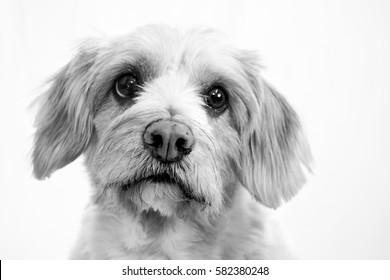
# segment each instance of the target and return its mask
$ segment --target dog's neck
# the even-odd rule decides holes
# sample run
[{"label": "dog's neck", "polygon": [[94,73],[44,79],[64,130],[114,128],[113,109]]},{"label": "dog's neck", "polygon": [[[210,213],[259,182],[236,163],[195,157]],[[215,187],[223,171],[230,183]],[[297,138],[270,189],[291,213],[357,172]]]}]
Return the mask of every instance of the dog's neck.
[{"label": "dog's neck", "polygon": [[[200,249],[208,244],[214,244],[217,237],[216,233],[224,218],[222,214],[207,219],[170,217],[162,216],[159,212],[154,210],[137,212],[132,212],[116,209],[107,205],[95,205],[93,206],[99,226],[98,231],[93,234],[98,240],[102,239],[105,242],[98,242],[93,245],[95,255],[91,258],[103,259],[107,258],[112,259],[183,259],[206,258],[202,254],[206,251]],[[118,248],[115,252],[111,250],[111,247]]]},{"label": "dog's neck", "polygon": [[[165,216],[156,210],[146,210],[138,211],[134,209],[126,209],[115,204],[112,200],[99,196],[99,200],[95,197],[94,203],[90,207],[97,225],[99,225],[93,235],[98,242],[92,241],[93,251],[96,255],[91,258],[103,259],[107,258],[112,259],[146,259],[150,258],[161,259],[192,259],[196,258],[200,259],[212,257],[203,255],[206,251],[210,255],[210,245],[217,243],[217,239],[222,237],[220,233],[228,220],[227,216],[233,204],[231,200],[225,201],[223,208],[218,214],[212,215],[192,215],[184,217],[180,216]],[[113,253],[112,247],[120,248]],[[78,255],[73,257],[80,258]]]},{"label": "dog's neck", "polygon": [[[190,217],[186,219],[175,217],[166,217],[154,210],[134,212],[119,207],[111,203],[95,203],[90,206],[86,214],[87,220],[82,223],[85,227],[72,255],[72,258],[79,259],[83,258],[94,259],[227,259],[238,258],[243,259],[248,258],[257,259],[264,258],[270,249],[265,247],[263,251],[255,248],[265,246],[263,233],[267,223],[264,217],[264,208],[251,198],[249,194],[243,187],[239,185],[229,204],[216,215],[206,219]],[[281,243],[278,241],[271,244],[278,247]],[[273,236],[272,239],[279,240]]]}]

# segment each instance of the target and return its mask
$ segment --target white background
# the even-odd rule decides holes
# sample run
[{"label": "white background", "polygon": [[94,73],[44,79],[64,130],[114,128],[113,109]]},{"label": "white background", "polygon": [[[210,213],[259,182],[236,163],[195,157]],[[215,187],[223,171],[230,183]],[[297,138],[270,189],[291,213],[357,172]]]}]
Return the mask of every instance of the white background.
[{"label": "white background", "polygon": [[259,1],[168,1],[121,1],[117,0],[101,1],[0,0],[0,252],[0,259],[65,259],[77,234],[83,209],[88,200],[89,187],[84,168],[80,159],[55,173],[48,181],[38,181],[32,178],[29,155],[32,143],[34,111],[27,109],[45,80],[68,61],[76,45],[85,37],[105,34],[110,35],[130,33],[135,27],[148,23],[165,23],[175,27],[211,26],[223,30],[241,47],[258,50],[266,67],[263,75],[284,94],[300,115],[310,142],[316,165],[308,183],[293,200],[276,210],[275,215],[284,229],[288,242],[299,259],[390,259],[390,30],[390,1]]}]

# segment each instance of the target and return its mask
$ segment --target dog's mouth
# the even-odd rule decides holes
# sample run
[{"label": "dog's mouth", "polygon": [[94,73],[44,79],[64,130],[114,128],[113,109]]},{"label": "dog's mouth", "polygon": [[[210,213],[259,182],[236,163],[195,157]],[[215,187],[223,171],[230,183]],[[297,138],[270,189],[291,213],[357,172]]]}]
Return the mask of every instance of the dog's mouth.
[{"label": "dog's mouth", "polygon": [[183,180],[178,176],[167,172],[152,174],[144,176],[140,176],[133,179],[127,182],[122,186],[122,190],[125,191],[142,186],[146,186],[149,184],[157,184],[162,186],[160,187],[168,187],[175,186],[179,188],[183,196],[182,199],[188,201],[194,200],[195,201],[202,204],[206,204],[206,199],[202,196],[194,194],[193,187],[188,183]]},{"label": "dog's mouth", "polygon": [[160,174],[150,175],[146,177],[142,178],[140,178],[136,181],[147,181],[153,183],[158,183],[171,185],[174,184],[181,186],[184,186],[183,182],[180,181],[182,180],[179,180],[167,173],[162,173]]}]

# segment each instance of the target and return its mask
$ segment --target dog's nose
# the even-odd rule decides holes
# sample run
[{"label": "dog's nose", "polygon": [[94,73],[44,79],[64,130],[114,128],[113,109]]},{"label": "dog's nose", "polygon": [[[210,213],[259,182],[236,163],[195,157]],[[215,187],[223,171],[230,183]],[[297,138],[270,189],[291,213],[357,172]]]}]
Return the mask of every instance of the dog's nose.
[{"label": "dog's nose", "polygon": [[175,162],[181,160],[183,156],[190,153],[195,143],[195,139],[191,130],[187,125],[174,120],[166,120],[158,120],[151,123],[146,127],[143,138],[145,148],[149,150],[154,157],[159,160],[165,162]]}]

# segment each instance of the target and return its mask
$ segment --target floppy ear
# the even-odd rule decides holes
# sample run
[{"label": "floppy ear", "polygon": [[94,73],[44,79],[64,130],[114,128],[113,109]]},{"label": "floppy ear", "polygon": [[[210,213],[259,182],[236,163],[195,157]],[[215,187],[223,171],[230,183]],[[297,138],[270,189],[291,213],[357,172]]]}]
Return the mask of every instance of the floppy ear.
[{"label": "floppy ear", "polygon": [[87,94],[90,86],[88,76],[88,72],[94,62],[95,55],[92,51],[86,50],[80,50],[78,54],[62,69],[52,78],[50,88],[41,97],[40,106],[36,120],[36,125],[35,142],[33,150],[33,160],[34,174],[37,179],[43,179],[49,176],[55,171],[76,159],[83,151],[87,146],[91,137],[93,129],[91,109]]},{"label": "floppy ear", "polygon": [[309,147],[303,134],[302,129],[298,116],[283,96],[261,78],[256,67],[246,68],[250,82],[253,90],[256,106],[252,106],[252,112],[248,112],[251,117],[250,123],[241,135],[242,145],[240,171],[241,179],[244,185],[256,199],[267,207],[276,208],[284,201],[286,201],[293,197],[305,182],[305,168],[310,172],[311,156]]}]

